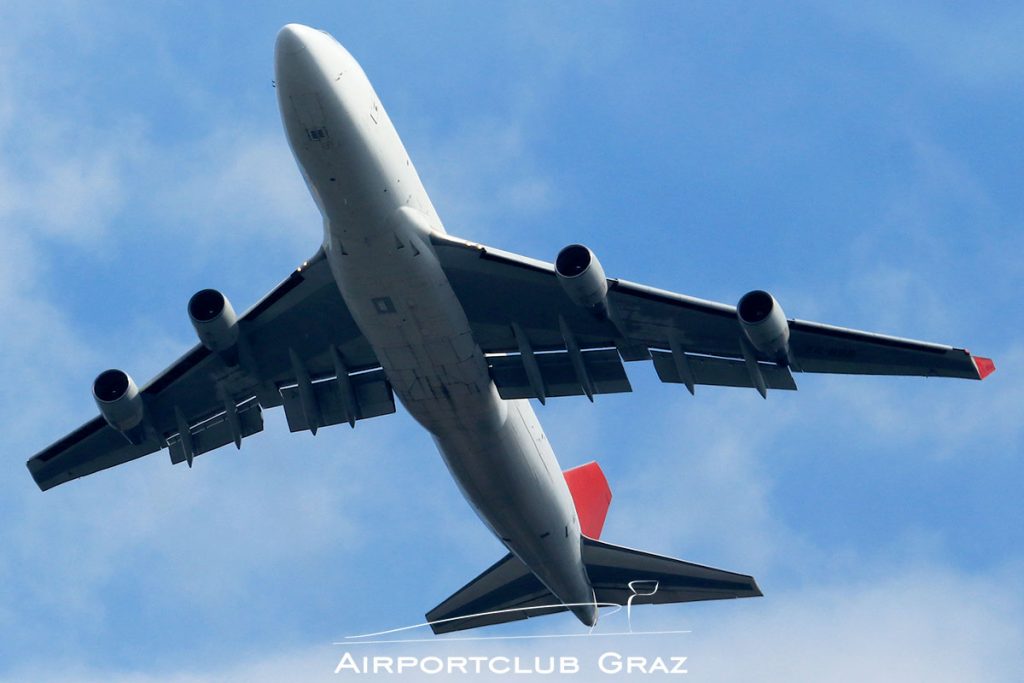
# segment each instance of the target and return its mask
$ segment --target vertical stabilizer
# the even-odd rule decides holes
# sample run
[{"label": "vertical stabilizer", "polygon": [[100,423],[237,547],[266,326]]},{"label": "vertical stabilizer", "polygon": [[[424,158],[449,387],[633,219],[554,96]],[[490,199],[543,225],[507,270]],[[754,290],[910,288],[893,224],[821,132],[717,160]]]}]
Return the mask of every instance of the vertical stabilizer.
[{"label": "vertical stabilizer", "polygon": [[597,462],[591,462],[565,471],[564,475],[574,502],[583,535],[593,539],[599,539],[604,524],[612,496],[610,488],[603,472]]}]

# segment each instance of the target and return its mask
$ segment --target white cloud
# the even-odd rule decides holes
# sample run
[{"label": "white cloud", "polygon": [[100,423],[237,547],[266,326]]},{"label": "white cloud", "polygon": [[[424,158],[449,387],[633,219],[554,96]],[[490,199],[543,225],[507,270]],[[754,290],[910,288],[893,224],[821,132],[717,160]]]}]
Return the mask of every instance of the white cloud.
[{"label": "white cloud", "polygon": [[124,156],[123,139],[112,145],[103,140],[90,149],[76,148],[71,142],[71,129],[58,127],[50,132],[54,144],[66,152],[56,159],[48,151],[42,154],[38,147],[18,150],[19,164],[14,168],[8,166],[0,169],[0,184],[3,194],[0,198],[0,220],[11,230],[29,231],[37,238],[42,237],[82,245],[93,242],[104,235],[105,229],[124,203]]},{"label": "white cloud", "polygon": [[[17,672],[11,680],[131,683],[201,683],[209,681],[339,680],[333,673],[344,651],[356,658],[375,655],[519,657],[528,664],[536,657],[577,656],[583,671],[569,679],[594,680],[599,656],[609,650],[632,656],[687,656],[688,681],[783,680],[795,682],[896,681],[918,680],[941,681],[983,680],[993,683],[1016,681],[1024,661],[1024,601],[1014,579],[1021,567],[1007,566],[986,574],[959,572],[931,565],[896,567],[886,576],[862,582],[820,577],[794,591],[776,593],[758,603],[747,601],[636,609],[632,616],[635,630],[691,630],[691,634],[607,639],[603,637],[479,642],[443,642],[381,646],[341,646],[315,645],[245,656],[210,666],[173,666],[163,673],[146,674],[72,667],[54,671],[46,666]],[[624,629],[623,613],[605,616],[599,628]],[[549,634],[554,620],[562,619],[566,633],[580,633],[582,629],[569,626],[570,616],[543,617]],[[401,680],[434,680],[438,677],[413,672],[400,675]],[[509,676],[483,675],[483,680],[504,680]]]},{"label": "white cloud", "polygon": [[[296,466],[296,458],[243,463],[227,452],[201,459],[193,478],[168,465],[165,452],[110,473],[45,494],[38,492],[22,464],[49,434],[53,440],[92,414],[86,375],[115,348],[122,348],[121,361],[142,383],[183,350],[179,340],[169,339],[165,328],[138,321],[132,330],[95,338],[75,316],[81,308],[113,304],[102,293],[118,287],[130,294],[139,273],[105,279],[108,269],[100,267],[124,240],[158,236],[169,224],[179,235],[181,223],[198,223],[222,245],[243,237],[262,246],[302,241],[299,252],[308,256],[319,243],[321,227],[281,136],[225,129],[183,146],[160,142],[128,112],[100,121],[70,92],[65,100],[38,82],[29,34],[19,32],[0,54],[0,66],[13,77],[0,95],[0,305],[3,387],[0,392],[0,419],[8,460],[1,532],[6,550],[0,558],[0,575],[8,589],[0,603],[0,626],[10,636],[0,648],[3,667],[35,659],[42,650],[25,644],[52,641],[55,628],[65,641],[60,661],[81,661],[91,634],[110,633],[125,609],[123,591],[140,590],[150,598],[134,606],[142,613],[178,601],[207,606],[196,611],[214,620],[218,606],[244,600],[260,573],[307,563],[341,547],[354,547],[358,538],[348,506],[361,499],[357,480]],[[276,437],[256,437],[248,450],[292,455],[298,449],[277,417],[267,420]],[[348,443],[364,451],[369,463],[380,443],[368,447],[358,433]],[[130,210],[131,234],[111,229]],[[163,200],[175,206],[154,220],[152,205]],[[237,459],[217,465],[209,459],[227,455]],[[157,288],[139,278],[142,295]],[[197,239],[191,248],[199,252],[210,244]],[[173,162],[177,172],[160,175]],[[75,278],[61,271],[73,267]]]},{"label": "white cloud", "polygon": [[677,390],[674,386],[653,389],[662,395],[649,398],[653,417],[633,433],[643,434],[634,445],[634,461],[625,479],[611,482],[618,502],[613,502],[605,535],[606,540],[745,573],[762,573],[788,556],[810,557],[811,549],[803,547],[797,535],[776,518],[771,466],[780,435],[799,427],[798,413],[783,396],[771,395],[766,403],[751,389],[749,394],[699,386],[696,398]]},{"label": "white cloud", "polygon": [[[66,374],[93,363],[95,353],[81,338],[66,308],[54,296],[64,292],[49,284],[57,276],[53,249],[90,250],[99,244],[125,201],[127,168],[134,156],[133,145],[137,138],[128,124],[115,137],[109,129],[92,128],[89,117],[63,103],[46,100],[38,86],[39,65],[28,56],[31,34],[18,31],[0,51],[0,70],[11,76],[0,94],[0,248],[0,341],[4,347],[0,367],[5,379],[2,390],[3,420],[13,445],[24,445],[22,436],[66,411],[73,403],[55,395],[54,388]],[[27,18],[26,31],[37,29],[37,17]],[[23,7],[6,7],[20,17]]]},{"label": "white cloud", "polygon": [[234,124],[216,124],[182,149],[152,151],[151,157],[162,157],[159,164],[162,171],[151,178],[152,211],[161,216],[164,228],[175,232],[188,225],[188,237],[198,252],[217,246],[217,251],[248,245],[269,243],[283,245],[304,254],[313,252],[322,240],[321,220],[280,130]]},{"label": "white cloud", "polygon": [[[531,222],[546,216],[554,218],[565,194],[563,184],[544,164],[544,148],[552,134],[553,110],[569,105],[579,83],[616,67],[616,59],[625,48],[619,33],[608,28],[615,25],[616,7],[605,7],[603,12],[592,13],[556,6],[527,10],[515,4],[494,9],[501,17],[501,27],[487,59],[510,59],[521,67],[495,75],[501,86],[492,92],[494,82],[478,82],[479,72],[464,80],[462,87],[477,85],[483,92],[464,91],[466,106],[453,99],[449,107],[429,113],[400,98],[400,93],[381,92],[386,104],[394,100],[398,106],[391,113],[401,120],[401,132],[437,209],[449,232],[466,238],[508,247],[513,234],[520,248],[529,250],[535,240],[546,238],[529,230],[552,231],[549,225],[538,226]],[[594,32],[602,34],[597,43],[585,37]]]},{"label": "white cloud", "polygon": [[[307,436],[287,434],[279,415],[239,453],[228,450],[200,458],[194,471],[169,467],[165,453],[44,495],[34,490],[18,456],[11,470],[0,581],[14,590],[0,604],[0,623],[27,667],[8,672],[9,680],[160,681],[331,679],[338,650],[328,646],[292,649],[297,639],[335,627],[291,622],[289,583],[315,582],[309,567],[331,567],[323,592],[350,590],[349,578],[400,581],[415,614],[458,587],[501,552],[458,496],[425,435],[406,417],[387,418],[387,428],[324,431],[312,447]],[[884,563],[885,552],[815,547],[803,527],[781,517],[775,469],[788,436],[819,420],[861,438],[904,441],[918,463],[940,456],[967,458],[965,445],[984,431],[1008,447],[983,454],[982,461],[1019,454],[1024,395],[1012,380],[1024,366],[1020,347],[991,348],[1001,371],[978,392],[929,395],[935,384],[863,384],[849,378],[816,384],[816,405],[701,389],[693,400],[676,387],[661,387],[662,394],[557,403],[539,411],[566,466],[594,458],[619,471],[606,539],[771,578],[787,572],[802,577],[760,600],[642,611],[646,621],[674,626],[684,616],[696,632],[682,647],[692,660],[691,676],[706,680],[964,679],[1015,680],[1021,667],[1021,597],[1009,568],[980,574],[949,566],[961,562],[942,546],[943,528],[928,525],[917,537],[901,528],[884,547],[915,538],[932,564],[902,567]],[[83,406],[61,386],[109,350],[85,339],[69,308],[45,286],[54,274],[46,245],[59,241],[86,257],[137,200],[162,215],[138,234],[178,237],[187,226],[189,264],[200,251],[246,239],[259,251],[283,245],[307,255],[319,237],[319,223],[279,131],[213,120],[208,130],[175,147],[164,146],[144,127],[128,125],[128,135],[93,122],[64,156],[26,144],[26,157],[0,163],[0,224],[6,244],[0,256],[0,316],[4,318],[3,426],[15,446],[55,430],[41,427]],[[533,43],[550,47],[552,68],[536,83],[518,83],[513,116],[486,117],[423,143],[418,162],[452,232],[510,247],[507,235],[492,240],[494,223],[558,210],[558,189],[533,148],[534,128],[560,79],[603,62],[589,59],[584,31],[569,41],[560,26],[539,21]],[[149,674],[123,673],[114,654],[89,652],[91,644],[139,637],[146,627],[124,628],[125,613],[153,616],[172,603],[190,603],[204,635],[241,622],[264,633],[248,651],[229,638],[209,645],[218,653],[195,662],[193,645],[177,649],[194,662],[184,666],[164,660]],[[899,332],[913,316],[928,329],[944,328],[941,302],[914,264],[886,263],[848,282],[846,291],[863,294],[861,315]],[[935,144],[917,147],[922,181],[904,188],[914,201],[893,205],[892,222],[926,230],[932,198],[952,194],[983,216],[990,198],[971,172]],[[126,334],[124,366],[156,371],[180,349],[182,341],[143,321]],[[7,92],[0,94],[0,130],[10,146],[13,123],[45,103],[21,102]],[[125,605],[109,598],[123,582],[138,590],[138,604]],[[80,125],[75,112],[52,107],[55,130]],[[39,664],[52,651],[53,632],[60,633],[61,669]],[[529,654],[555,650],[530,644],[506,650]],[[261,613],[257,592],[274,585]],[[414,577],[404,582],[403,563],[416,568]],[[358,614],[345,623],[389,616]]]},{"label": "white cloud", "polygon": [[969,458],[978,462],[1004,461],[1019,452],[1024,429],[1024,389],[1012,379],[1024,372],[1024,351],[1018,343],[1004,347],[985,350],[995,356],[998,371],[981,383],[962,386],[951,380],[933,379],[909,379],[899,388],[881,381],[839,377],[824,380],[817,388],[823,404],[842,412],[844,423],[862,425],[867,438],[913,448],[917,457],[928,459]]},{"label": "white cloud", "polygon": [[902,48],[913,58],[940,78],[971,86],[989,87],[1010,84],[1019,81],[1024,73],[1024,50],[1018,37],[1024,28],[1024,14],[1018,6],[995,4],[984,7],[951,5],[945,6],[928,3],[862,3],[853,6],[842,3],[828,3],[828,10],[849,25],[872,33]]},{"label": "white cloud", "polygon": [[966,680],[1011,681],[1018,675],[1024,644],[1022,594],[1011,579],[1020,568],[1007,567],[989,574],[976,574],[932,566],[898,568],[885,576],[853,583],[829,578],[765,598],[765,607],[751,619],[749,614],[722,618],[710,634],[696,626],[693,666],[707,675],[706,680],[739,680],[756,675],[771,680],[806,681],[905,680],[954,681]]},{"label": "white cloud", "polygon": [[550,210],[557,200],[552,188],[552,182],[534,161],[524,128],[528,126],[528,119],[514,118],[508,121],[484,120],[463,122],[457,131],[446,136],[437,135],[418,140],[419,160],[415,160],[434,203],[449,232],[470,239],[507,244],[507,236],[497,232],[496,225],[508,225],[517,219],[542,214]]}]

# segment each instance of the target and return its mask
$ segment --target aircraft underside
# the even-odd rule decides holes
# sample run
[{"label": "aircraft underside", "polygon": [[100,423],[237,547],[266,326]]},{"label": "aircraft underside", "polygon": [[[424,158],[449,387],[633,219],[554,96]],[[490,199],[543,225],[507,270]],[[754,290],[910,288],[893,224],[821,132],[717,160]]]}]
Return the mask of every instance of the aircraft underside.
[{"label": "aircraft underside", "polygon": [[462,494],[510,553],[427,614],[436,633],[449,632],[570,609],[587,626],[596,623],[599,606],[760,596],[753,578],[604,543],[599,538],[612,493],[595,463],[563,472],[529,400],[631,391],[622,362],[650,362],[663,382],[683,385],[693,394],[697,385],[743,386],[760,392],[796,389],[794,372],[939,376],[981,379],[995,369],[991,361],[956,348],[789,319],[768,292],[751,291],[733,307],[606,277],[594,253],[578,243],[562,249],[553,265],[448,236],[388,115],[357,61],[328,34],[292,23],[279,32],[275,53],[276,91],[286,135],[311,195],[325,218],[321,251],[240,318],[220,291],[202,289],[189,303],[189,314],[201,343],[140,390],[123,370],[108,370],[98,377],[92,390],[101,415],[29,460],[29,471],[43,490],[166,448],[173,463],[193,464],[195,457],[263,430],[262,410],[282,405],[292,432],[360,421],[395,412],[394,396],[432,436]]}]

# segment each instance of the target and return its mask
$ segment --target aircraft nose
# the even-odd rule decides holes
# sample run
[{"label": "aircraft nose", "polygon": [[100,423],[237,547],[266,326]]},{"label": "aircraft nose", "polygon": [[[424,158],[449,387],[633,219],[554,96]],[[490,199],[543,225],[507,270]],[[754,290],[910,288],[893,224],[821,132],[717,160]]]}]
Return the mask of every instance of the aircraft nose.
[{"label": "aircraft nose", "polygon": [[275,45],[275,52],[278,56],[285,55],[295,55],[307,49],[306,40],[309,32],[314,30],[306,26],[294,23],[285,25],[278,33]]},{"label": "aircraft nose", "polygon": [[279,89],[279,95],[282,94],[282,88],[309,87],[318,82],[320,73],[319,60],[316,53],[323,51],[317,49],[322,34],[315,29],[299,24],[289,24],[281,28],[277,36],[275,46],[275,80]]}]

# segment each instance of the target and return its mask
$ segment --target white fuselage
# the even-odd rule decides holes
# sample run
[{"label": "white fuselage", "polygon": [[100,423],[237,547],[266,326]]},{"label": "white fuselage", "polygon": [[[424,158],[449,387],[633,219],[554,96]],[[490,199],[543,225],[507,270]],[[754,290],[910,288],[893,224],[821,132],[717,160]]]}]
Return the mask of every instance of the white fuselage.
[{"label": "white fuselage", "polygon": [[501,400],[489,374],[486,358],[475,340],[464,311],[431,247],[430,234],[445,231],[396,131],[358,62],[328,34],[300,25],[288,25],[278,34],[275,60],[277,99],[290,145],[324,221],[324,247],[339,290],[361,331],[371,344],[401,403],[431,435],[464,495],[490,529],[563,602],[585,623],[593,624],[598,616],[581,556],[580,529],[570,492],[548,441],[529,402]]}]

